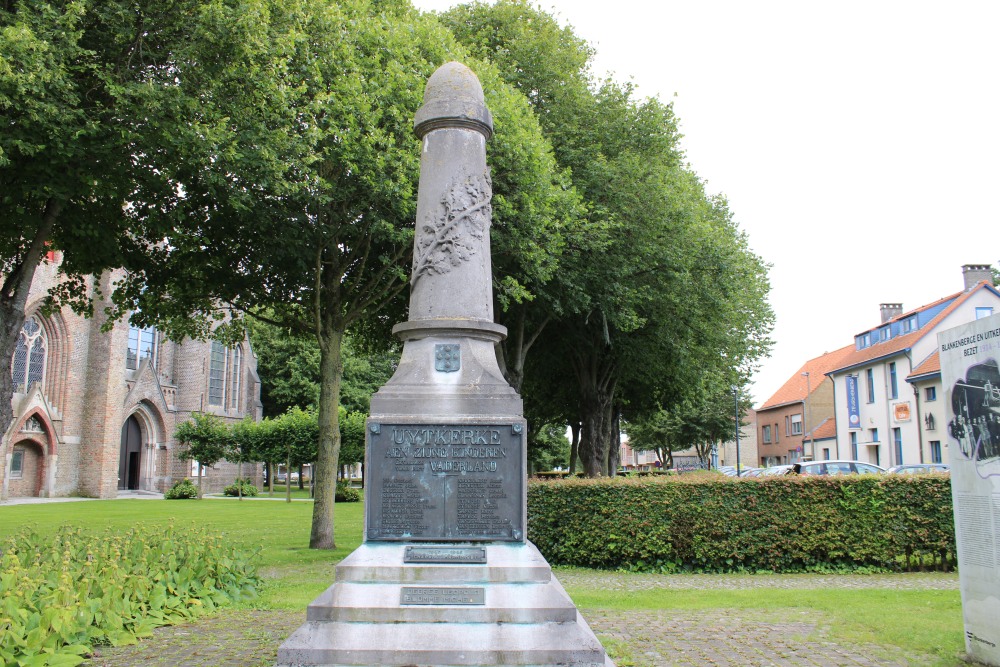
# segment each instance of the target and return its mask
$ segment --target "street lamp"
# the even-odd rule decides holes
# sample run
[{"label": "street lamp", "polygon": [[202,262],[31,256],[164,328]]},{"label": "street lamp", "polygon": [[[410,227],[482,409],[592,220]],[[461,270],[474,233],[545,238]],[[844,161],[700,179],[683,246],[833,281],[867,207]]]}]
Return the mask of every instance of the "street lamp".
[{"label": "street lamp", "polygon": [[[804,449],[806,428],[812,423],[811,420],[809,398],[811,391],[810,378],[810,374],[808,371],[801,374],[806,377],[807,384],[807,392],[805,398],[805,409],[806,413],[805,417],[806,421],[803,431],[803,451]],[[816,460],[814,448],[814,442],[810,439],[810,454],[813,460]]]},{"label": "street lamp", "polygon": [[736,455],[736,474],[737,478],[740,477],[741,471],[740,446],[739,434],[740,428],[740,414],[738,400],[738,387],[733,384],[732,391],[734,396],[735,418],[735,433]]}]

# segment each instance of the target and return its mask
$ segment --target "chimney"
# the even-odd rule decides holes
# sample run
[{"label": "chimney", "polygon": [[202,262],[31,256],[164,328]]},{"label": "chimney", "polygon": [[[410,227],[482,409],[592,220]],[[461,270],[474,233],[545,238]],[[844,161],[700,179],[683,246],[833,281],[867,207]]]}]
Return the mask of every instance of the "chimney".
[{"label": "chimney", "polygon": [[896,317],[902,313],[902,303],[880,303],[881,323],[885,323]]},{"label": "chimney", "polygon": [[979,282],[984,280],[988,281],[992,284],[993,277],[990,265],[976,264],[967,264],[962,267],[964,282],[964,290],[967,291],[976,286]]}]

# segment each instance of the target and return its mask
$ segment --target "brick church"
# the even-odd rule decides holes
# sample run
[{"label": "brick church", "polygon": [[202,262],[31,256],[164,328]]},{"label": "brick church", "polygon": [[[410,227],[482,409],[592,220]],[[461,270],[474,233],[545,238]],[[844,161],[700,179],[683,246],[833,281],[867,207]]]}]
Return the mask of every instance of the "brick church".
[{"label": "brick church", "polygon": [[[109,332],[101,332],[103,306],[97,302],[93,319],[82,318],[66,308],[47,317],[38,310],[45,295],[57,279],[57,252],[37,270],[26,308],[26,317],[12,362],[14,420],[0,442],[0,500],[29,496],[82,496],[114,499],[120,491],[163,491],[180,479],[198,475],[191,462],[177,458],[178,446],[173,434],[177,426],[197,412],[214,414],[229,422],[261,417],[260,386],[255,357],[247,340],[232,348],[210,341],[171,342],[154,329],[140,329],[119,321]],[[203,487],[206,491],[218,490],[237,476],[237,466],[224,462],[204,472]],[[93,279],[105,295],[113,290],[113,272]]]}]

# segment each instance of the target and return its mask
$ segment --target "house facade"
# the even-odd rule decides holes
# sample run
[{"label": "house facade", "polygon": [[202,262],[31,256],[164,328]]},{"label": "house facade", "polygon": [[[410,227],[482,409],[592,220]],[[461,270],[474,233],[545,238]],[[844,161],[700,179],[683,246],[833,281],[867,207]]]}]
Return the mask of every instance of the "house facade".
[{"label": "house facade", "polygon": [[757,411],[758,465],[765,467],[793,463],[797,461],[837,458],[835,441],[831,447],[830,438],[831,424],[834,418],[834,383],[825,373],[838,366],[854,349],[854,345],[845,347],[809,360],[778,389]]},{"label": "house facade", "polygon": [[843,457],[872,463],[886,467],[907,463],[930,462],[948,463],[947,438],[939,362],[937,358],[937,334],[941,331],[1000,312],[1000,292],[992,283],[992,274],[989,265],[967,265],[963,267],[964,290],[904,313],[901,304],[887,303],[881,305],[881,324],[858,334],[852,352],[827,374],[833,383],[838,444]]},{"label": "house facade", "polygon": [[[58,254],[52,254],[37,270],[26,307],[26,317],[12,362],[14,420],[0,440],[0,500],[25,496],[78,496],[113,498],[122,490],[163,492],[179,479],[196,475],[192,463],[178,457],[179,447],[173,435],[177,426],[196,412],[213,413],[228,422],[261,417],[260,387],[255,358],[247,339],[231,349],[212,341],[170,342],[156,329],[139,329],[121,321],[102,332],[103,316],[86,319],[65,308],[47,316],[39,310],[44,297],[58,279]],[[203,489],[217,491],[239,474],[237,467],[225,462],[203,472]],[[109,295],[114,288],[114,272],[90,279],[89,289]],[[105,303],[97,302],[94,313],[102,314]],[[244,476],[257,476],[247,468]]]}]

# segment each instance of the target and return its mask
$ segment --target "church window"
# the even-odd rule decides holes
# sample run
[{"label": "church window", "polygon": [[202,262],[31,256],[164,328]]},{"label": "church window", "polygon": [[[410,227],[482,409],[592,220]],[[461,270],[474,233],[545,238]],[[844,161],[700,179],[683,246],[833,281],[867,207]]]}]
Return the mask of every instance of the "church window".
[{"label": "church window", "polygon": [[227,348],[217,341],[212,341],[211,346],[209,374],[209,384],[208,401],[209,405],[220,406],[224,405],[226,371],[227,353]]},{"label": "church window", "polygon": [[141,329],[132,325],[129,331],[128,346],[126,362],[127,369],[132,370],[136,370],[142,360],[148,357],[155,362],[155,329],[151,328]]},{"label": "church window", "polygon": [[232,362],[232,369],[230,391],[230,404],[232,409],[239,410],[240,381],[241,377],[241,349],[237,347],[233,349]]},{"label": "church window", "polygon": [[43,378],[46,358],[46,343],[43,329],[35,318],[29,318],[23,326],[16,345],[12,365],[12,378],[15,392],[25,392],[33,382],[41,382]]},{"label": "church window", "polygon": [[11,461],[11,479],[19,479],[23,477],[24,459],[24,449],[16,446],[13,450],[13,455]]}]

